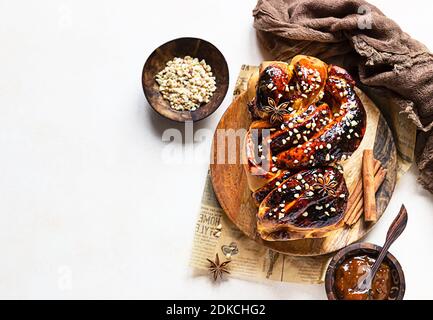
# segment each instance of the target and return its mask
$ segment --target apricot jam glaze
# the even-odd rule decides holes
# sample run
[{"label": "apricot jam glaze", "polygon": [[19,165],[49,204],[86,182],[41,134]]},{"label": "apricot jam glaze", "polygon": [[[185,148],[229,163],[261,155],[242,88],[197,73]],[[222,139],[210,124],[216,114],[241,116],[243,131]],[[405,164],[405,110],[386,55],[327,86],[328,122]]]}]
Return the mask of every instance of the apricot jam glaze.
[{"label": "apricot jam glaze", "polygon": [[366,255],[362,255],[360,256],[355,256],[347,259],[341,264],[338,267],[335,274],[335,288],[338,298],[342,300],[366,300],[370,299],[375,300],[387,300],[390,293],[392,284],[391,271],[389,265],[383,262],[380,267],[373,280],[371,290],[369,295],[368,291],[361,291],[357,288],[358,282],[362,281],[363,277],[373,265],[376,259]]}]

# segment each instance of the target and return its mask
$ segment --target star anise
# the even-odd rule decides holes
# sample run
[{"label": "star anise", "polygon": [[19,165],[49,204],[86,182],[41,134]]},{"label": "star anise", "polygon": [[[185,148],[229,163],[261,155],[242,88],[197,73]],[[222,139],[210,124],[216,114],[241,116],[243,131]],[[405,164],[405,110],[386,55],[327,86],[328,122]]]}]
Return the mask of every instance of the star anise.
[{"label": "star anise", "polygon": [[318,177],[316,181],[317,181],[313,186],[313,188],[323,195],[327,194],[332,196],[336,196],[336,192],[335,188],[338,184],[337,181],[333,180],[328,176],[324,177],[326,178],[320,177]]},{"label": "star anise", "polygon": [[287,108],[289,106],[289,102],[285,102],[278,105],[276,103],[271,97],[268,97],[268,105],[264,107],[263,108],[263,112],[264,111],[270,115],[270,122],[271,124],[275,124],[283,122],[283,116],[287,114],[289,114],[289,112]]},{"label": "star anise", "polygon": [[223,273],[231,274],[228,270],[227,266],[231,261],[229,260],[221,263],[217,252],[215,259],[215,261],[208,259],[207,260],[210,264],[208,268],[210,273],[213,275],[214,282],[218,279],[218,275],[222,280],[222,278]]}]

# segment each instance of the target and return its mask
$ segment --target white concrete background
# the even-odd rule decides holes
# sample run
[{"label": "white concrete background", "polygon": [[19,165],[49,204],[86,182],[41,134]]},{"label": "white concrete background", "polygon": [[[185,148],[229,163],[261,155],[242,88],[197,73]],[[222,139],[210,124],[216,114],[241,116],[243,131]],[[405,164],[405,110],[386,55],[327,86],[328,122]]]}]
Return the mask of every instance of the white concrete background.
[{"label": "white concrete background", "polygon": [[[167,164],[160,160],[165,145],[161,140],[162,131],[173,126],[150,110],[143,96],[140,79],[143,63],[154,48],[168,40],[183,36],[197,36],[213,42],[226,56],[231,74],[230,93],[241,63],[258,64],[264,59],[258,46],[250,15],[256,1],[205,0],[159,1],[12,1],[0,0],[0,298],[115,298],[256,299],[325,299],[324,286],[275,283],[262,284],[232,279],[216,286],[206,277],[194,277],[188,265],[194,227],[207,168],[206,160],[193,164]],[[433,281],[429,268],[433,263],[433,226],[432,197],[416,184],[416,170],[414,169],[400,181],[386,214],[366,240],[382,244],[388,226],[403,201],[407,207],[410,217],[408,228],[391,250],[404,266],[407,279],[407,299],[432,298]],[[431,11],[433,2],[416,0],[405,6],[403,1],[384,0],[373,2],[416,38],[433,48]],[[213,130],[231,99],[229,95],[215,114],[196,126]],[[210,140],[194,143],[195,148],[209,149]]]}]

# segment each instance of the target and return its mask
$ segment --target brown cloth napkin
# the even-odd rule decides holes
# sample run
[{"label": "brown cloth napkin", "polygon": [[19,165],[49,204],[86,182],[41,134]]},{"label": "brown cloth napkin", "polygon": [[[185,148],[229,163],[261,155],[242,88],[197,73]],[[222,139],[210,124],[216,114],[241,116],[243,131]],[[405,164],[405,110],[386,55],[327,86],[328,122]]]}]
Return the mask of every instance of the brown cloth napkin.
[{"label": "brown cloth napkin", "polygon": [[362,0],[259,0],[253,12],[254,26],[257,30],[258,36],[264,46],[276,60],[288,60],[295,55],[300,54],[311,55],[344,67],[358,77],[359,85],[370,95],[385,98],[395,107],[392,112],[399,112],[407,115],[407,121],[412,121],[420,131],[417,138],[416,159],[420,174],[419,180],[426,189],[433,193],[433,112],[433,56],[424,45],[404,33],[396,23],[387,17],[376,7]]}]

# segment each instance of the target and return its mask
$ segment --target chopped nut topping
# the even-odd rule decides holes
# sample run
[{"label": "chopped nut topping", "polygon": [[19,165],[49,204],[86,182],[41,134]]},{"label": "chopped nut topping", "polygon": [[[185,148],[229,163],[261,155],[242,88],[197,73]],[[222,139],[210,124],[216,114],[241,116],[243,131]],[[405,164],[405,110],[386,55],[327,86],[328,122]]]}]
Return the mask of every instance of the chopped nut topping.
[{"label": "chopped nut topping", "polygon": [[164,99],[168,100],[171,108],[178,111],[193,111],[197,109],[204,103],[208,103],[216,89],[216,80],[211,71],[211,67],[206,64],[205,60],[200,61],[196,58],[186,56],[182,58],[177,57],[167,63],[165,68],[156,75],[155,79],[159,86],[159,89]]}]

